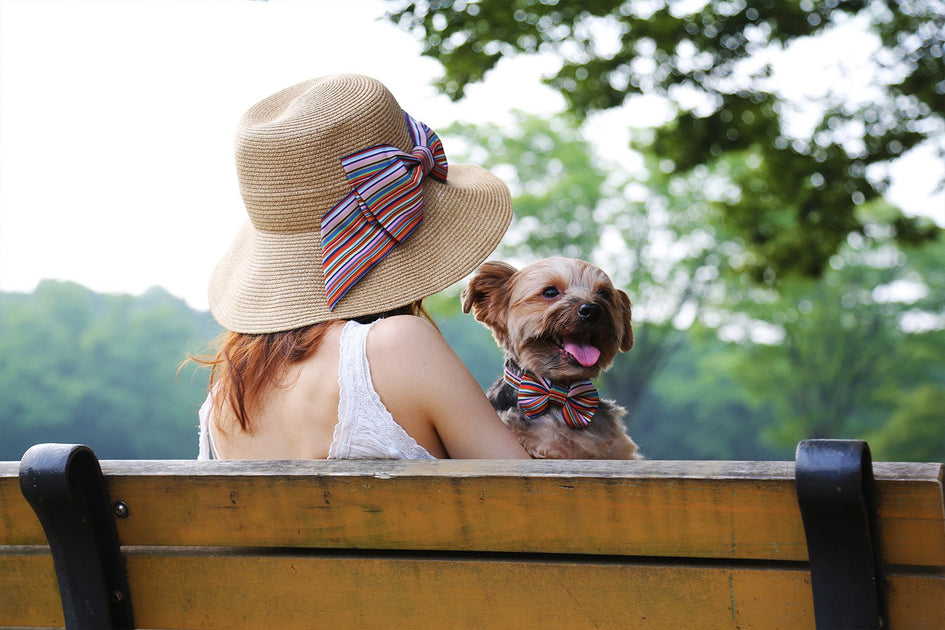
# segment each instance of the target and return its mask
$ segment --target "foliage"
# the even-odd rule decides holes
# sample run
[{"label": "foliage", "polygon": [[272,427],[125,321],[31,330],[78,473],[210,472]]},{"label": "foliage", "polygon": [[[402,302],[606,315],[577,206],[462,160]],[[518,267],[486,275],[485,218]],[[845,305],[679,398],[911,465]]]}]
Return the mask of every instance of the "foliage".
[{"label": "foliage", "polygon": [[[865,203],[878,199],[888,184],[884,174],[890,162],[927,142],[945,159],[945,122],[941,105],[945,87],[945,4],[940,0],[804,0],[751,2],[727,0],[681,3],[662,0],[596,0],[589,2],[563,2],[556,0],[487,0],[460,2],[391,0],[389,19],[422,39],[425,53],[441,62],[444,73],[437,86],[454,99],[463,97],[466,86],[481,79],[502,57],[538,53],[557,57],[561,66],[546,82],[563,95],[571,111],[581,120],[591,112],[614,108],[641,94],[662,98],[675,114],[655,134],[649,146],[680,174],[740,155],[746,167],[729,172],[737,193],[719,202],[726,228],[742,238],[751,255],[743,267],[754,279],[771,283],[786,275],[819,276],[850,234],[869,235],[856,210]],[[878,40],[878,51],[869,62],[873,76],[858,96],[828,88],[813,103],[790,100],[772,81],[774,58],[798,42],[854,25],[868,31]],[[906,217],[897,211],[883,220],[899,244],[914,244],[938,237],[940,231],[927,221]],[[817,119],[809,131],[791,132],[791,116],[803,108]]]},{"label": "foliage", "polygon": [[[204,396],[205,374],[188,369],[174,378],[180,359],[220,332],[207,313],[196,312],[158,288],[138,297],[96,294],[76,284],[46,281],[29,295],[0,293],[0,460],[16,460],[33,443],[48,441],[88,443],[104,458],[194,458],[196,443],[196,410]],[[844,321],[819,316],[813,333],[798,328],[799,346],[811,346],[808,363],[791,363],[793,355],[782,344],[764,345],[721,340],[718,330],[697,323],[681,331],[669,323],[637,322],[638,346],[620,359],[600,384],[603,395],[617,399],[630,409],[628,427],[650,459],[791,459],[795,438],[808,436],[805,430],[773,440],[802,426],[791,412],[790,399],[802,394],[809,371],[826,383],[837,377],[821,365],[816,350]],[[868,438],[876,459],[945,461],[945,425],[942,420],[945,385],[945,334],[940,323],[918,331],[889,331],[871,339],[880,347],[864,350],[876,358],[883,377],[854,384],[852,397],[838,387],[837,395],[853,401],[833,436]],[[456,289],[433,297],[428,304],[448,340],[485,388],[498,376],[502,358],[486,329],[461,312]],[[885,325],[917,310],[942,318],[941,294],[894,305],[882,319]],[[933,251],[895,273],[903,278],[908,268],[926,278],[922,261],[937,260]],[[642,358],[657,347],[669,328],[673,342],[657,360]],[[785,312],[783,323],[792,323],[789,303],[771,302],[769,313]],[[844,348],[845,361],[858,362],[864,349]],[[810,309],[801,300],[793,305],[798,318]],[[647,377],[648,386],[635,391],[632,383]],[[857,319],[860,306],[848,304]],[[836,363],[829,353],[824,361],[831,366]],[[760,305],[752,317],[764,316]],[[796,296],[811,297],[799,289]]]},{"label": "foliage", "polygon": [[945,423],[942,411],[945,407],[945,389],[940,382],[936,384],[929,383],[916,386],[903,394],[903,404],[897,408],[884,426],[866,436],[875,458],[889,461],[912,460],[945,462]]},{"label": "foliage", "polygon": [[196,456],[196,411],[203,399],[205,383],[188,368],[175,378],[177,368],[187,352],[219,331],[206,313],[197,313],[161,289],[152,289],[140,297],[96,294],[74,283],[42,281],[33,294],[0,294],[0,459],[19,459],[28,446],[41,442],[71,442],[88,444],[103,458],[187,458]]},{"label": "foliage", "polygon": [[732,459],[740,460],[793,459],[793,449],[772,445],[765,438],[765,434],[778,423],[778,417],[768,405],[757,403],[736,376],[734,367],[738,364],[742,351],[740,347],[720,340],[715,331],[697,324],[679,335],[679,345],[653,378],[653,385],[642,398],[634,400],[625,397],[619,383],[627,381],[623,371],[636,367],[632,356],[614,368],[606,380],[610,392],[630,408],[628,426],[647,457],[655,459]]},{"label": "foliage", "polygon": [[442,135],[459,137],[467,147],[466,152],[450,150],[451,159],[461,162],[470,161],[499,173],[510,188],[514,198],[515,214],[512,225],[500,251],[502,255],[515,255],[518,251],[527,252],[527,257],[533,259],[554,255],[589,259],[599,244],[602,235],[598,227],[607,225],[612,217],[600,204],[610,193],[606,186],[607,172],[592,161],[592,152],[586,141],[574,127],[560,116],[549,120],[522,112],[513,112],[514,121],[510,128],[492,124],[476,125],[457,123],[441,130]]},{"label": "foliage", "polygon": [[455,124],[443,130],[444,136],[458,136],[469,148],[467,153],[450,151],[458,161],[470,159],[502,174],[513,192],[515,211],[514,222],[496,256],[522,264],[547,256],[563,255],[585,259],[598,264],[610,275],[616,286],[627,291],[633,303],[637,334],[631,359],[619,358],[621,377],[605,374],[602,381],[609,384],[620,377],[619,388],[626,400],[642,399],[652,379],[684,341],[681,329],[715,305],[726,293],[718,269],[732,269],[743,259],[739,242],[710,226],[715,214],[712,198],[722,184],[715,176],[701,171],[681,177],[661,172],[655,157],[646,156],[649,174],[644,182],[615,165],[602,163],[589,143],[565,116],[548,119],[516,111],[513,126]]},{"label": "foliage", "polygon": [[[858,213],[871,239],[853,235],[832,258],[822,279],[785,278],[775,290],[743,281],[737,270],[748,255],[741,239],[718,226],[718,200],[728,195],[728,174],[747,167],[751,157],[735,154],[685,174],[665,173],[654,155],[643,154],[648,171],[641,179],[598,161],[590,144],[563,118],[543,119],[517,112],[514,127],[455,125],[443,132],[460,136],[470,149],[457,159],[472,159],[502,174],[512,189],[516,211],[513,227],[497,256],[525,262],[547,255],[571,254],[597,262],[632,296],[637,344],[600,378],[601,391],[630,408],[629,427],[649,456],[661,458],[791,458],[797,441],[810,437],[855,437],[877,439],[877,456],[944,458],[945,440],[924,438],[945,438],[934,392],[945,383],[928,348],[945,334],[945,304],[938,288],[945,285],[941,264],[944,244],[937,242],[905,251],[896,246],[884,221],[896,211],[884,203],[863,204]],[[484,334],[475,346],[463,346],[463,359],[491,341]],[[926,322],[926,334],[918,334],[912,322]],[[560,197],[572,193],[572,203],[562,203]],[[493,357],[493,375],[500,363]]]},{"label": "foliage", "polygon": [[[945,417],[940,404],[945,387],[945,370],[940,359],[945,348],[945,299],[936,280],[941,274],[939,263],[925,265],[944,253],[942,244],[930,244],[910,258],[888,242],[875,246],[854,238],[832,261],[821,282],[795,281],[770,299],[745,306],[752,314],[773,324],[783,337],[776,343],[747,346],[733,372],[755,401],[772,407],[780,421],[766,432],[771,443],[787,448],[803,438],[844,436],[874,440],[877,457],[911,457],[945,460]],[[917,328],[924,321],[928,329]]]}]

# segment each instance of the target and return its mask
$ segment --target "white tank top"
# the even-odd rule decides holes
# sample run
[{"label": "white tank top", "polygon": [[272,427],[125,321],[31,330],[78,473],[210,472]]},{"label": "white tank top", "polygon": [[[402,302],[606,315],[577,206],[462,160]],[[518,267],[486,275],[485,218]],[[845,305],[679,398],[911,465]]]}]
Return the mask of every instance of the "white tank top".
[{"label": "white tank top", "polygon": [[[397,423],[384,405],[373,386],[366,351],[366,340],[372,324],[363,325],[349,320],[342,330],[340,341],[338,378],[340,398],[337,421],[327,459],[436,459],[421,446]],[[209,430],[209,423],[212,406],[212,392],[207,397],[200,410],[199,460],[206,460],[216,456]]]}]

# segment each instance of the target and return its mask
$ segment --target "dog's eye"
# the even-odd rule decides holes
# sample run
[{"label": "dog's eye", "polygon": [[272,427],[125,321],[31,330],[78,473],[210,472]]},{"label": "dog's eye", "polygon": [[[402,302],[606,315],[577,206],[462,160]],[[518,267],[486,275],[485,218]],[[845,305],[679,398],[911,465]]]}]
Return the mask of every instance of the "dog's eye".
[{"label": "dog's eye", "polygon": [[610,298],[610,292],[606,289],[601,289],[597,291],[597,295],[602,298],[606,300]]},{"label": "dog's eye", "polygon": [[542,292],[542,296],[547,299],[553,299],[559,295],[559,291],[555,286],[550,286],[545,288]]}]

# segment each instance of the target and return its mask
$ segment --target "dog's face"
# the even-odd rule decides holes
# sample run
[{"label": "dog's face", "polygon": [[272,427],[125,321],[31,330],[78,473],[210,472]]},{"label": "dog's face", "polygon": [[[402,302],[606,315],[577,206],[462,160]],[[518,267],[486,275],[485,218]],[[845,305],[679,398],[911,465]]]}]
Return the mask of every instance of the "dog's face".
[{"label": "dog's face", "polygon": [[618,351],[628,352],[633,344],[630,301],[625,292],[614,288],[606,273],[589,263],[575,259],[548,258],[529,265],[520,270],[502,262],[488,262],[482,265],[463,292],[463,310],[490,328],[496,340],[518,365],[555,382],[566,382],[594,378],[611,365]]}]

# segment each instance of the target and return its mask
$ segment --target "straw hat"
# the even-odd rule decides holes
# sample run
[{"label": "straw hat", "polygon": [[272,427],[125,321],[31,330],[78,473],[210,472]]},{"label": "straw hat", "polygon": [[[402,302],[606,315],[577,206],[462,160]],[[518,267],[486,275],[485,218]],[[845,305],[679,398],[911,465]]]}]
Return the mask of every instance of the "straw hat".
[{"label": "straw hat", "polygon": [[332,319],[348,319],[395,309],[440,291],[471,273],[497,246],[511,221],[511,198],[505,183],[484,169],[469,165],[449,165],[445,183],[429,176],[422,179],[422,219],[417,227],[362,276],[330,309],[326,295],[322,230],[324,217],[352,195],[352,186],[342,164],[343,158],[378,145],[390,145],[410,155],[415,146],[405,114],[391,94],[379,81],[359,75],[338,75],[315,79],[287,88],[253,106],[240,120],[236,141],[236,161],[241,193],[249,218],[212,275],[209,287],[210,310],[219,323],[230,331],[245,333],[277,332]]}]

